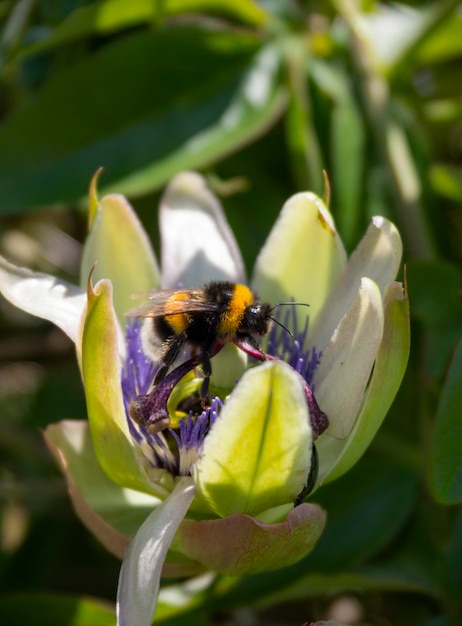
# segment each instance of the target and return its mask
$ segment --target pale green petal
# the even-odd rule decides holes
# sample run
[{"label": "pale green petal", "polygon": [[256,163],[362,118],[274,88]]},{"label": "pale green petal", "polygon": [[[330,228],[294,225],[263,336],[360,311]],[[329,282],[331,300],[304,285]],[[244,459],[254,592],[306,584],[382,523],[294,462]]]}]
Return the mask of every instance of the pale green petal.
[{"label": "pale green petal", "polygon": [[[342,243],[337,233],[333,219],[321,199],[314,194],[306,192],[294,195],[285,204],[278,219],[257,259],[252,282],[252,286],[263,300],[273,303],[293,299],[310,304],[309,314],[311,322],[316,318],[332,286],[344,268],[346,261],[346,254]],[[303,311],[304,318],[307,311]]]},{"label": "pale green petal", "polygon": [[372,375],[361,411],[352,431],[346,441],[336,440],[329,436],[319,438],[318,450],[322,463],[319,479],[324,482],[334,480],[343,474],[358,461],[373,439],[392,403],[401,383],[406,368],[410,347],[409,301],[400,283],[392,283],[385,292],[384,312],[385,320],[384,332]]},{"label": "pale green petal", "polygon": [[33,271],[10,263],[0,256],[0,290],[4,297],[17,307],[30,314],[50,321],[60,328],[76,343],[79,333],[79,328],[86,301],[86,293],[78,287],[50,275]]},{"label": "pale green petal", "polygon": [[214,512],[222,517],[236,513],[258,514],[266,509],[293,501],[301,491],[307,479],[311,464],[311,428],[306,400],[298,374],[282,362],[268,361],[246,372],[227,401],[204,444],[202,456],[195,467],[194,477],[199,498],[203,498]]},{"label": "pale green petal", "polygon": [[132,295],[160,287],[160,274],[150,242],[138,218],[125,198],[120,195],[113,194],[103,197],[99,204],[88,236],[84,248],[81,269],[81,285],[85,288],[91,269],[96,261],[93,277],[97,280],[104,278],[110,279],[114,287],[114,306],[120,321],[125,324],[123,313],[134,306]]},{"label": "pale green petal", "polygon": [[196,288],[211,280],[230,280],[236,282],[246,282],[244,264],[236,241],[227,221],[223,210],[217,199],[208,188],[204,179],[198,174],[184,171],[173,179],[162,198],[160,208],[160,224],[162,247],[162,288],[175,288],[179,286],[187,288]]},{"label": "pale green petal", "polygon": [[323,350],[327,344],[340,319],[347,311],[356,296],[362,276],[374,280],[383,294],[385,289],[396,277],[400,265],[402,253],[402,244],[400,236],[395,226],[383,217],[374,217],[365,235],[349,259],[345,269],[343,273],[329,295],[318,318],[310,327],[309,342],[319,350]]},{"label": "pale green petal", "polygon": [[167,499],[155,510],[150,515],[139,529],[135,538],[127,548],[120,574],[117,598],[117,626],[150,626],[156,606],[162,569],[166,555],[177,529],[187,512],[194,496],[194,486],[191,477],[182,477],[178,482],[174,489]]},{"label": "pale green petal", "polygon": [[160,504],[160,500],[151,496],[116,485],[102,471],[97,461],[87,421],[75,421],[68,420],[48,426],[43,433],[47,444],[53,454],[65,476],[70,496],[77,514],[82,521],[110,552],[121,558],[130,539],[135,536],[137,530],[152,510]]},{"label": "pale green petal", "polygon": [[235,387],[237,381],[242,377],[247,365],[247,355],[234,344],[227,344],[212,360],[212,364],[213,372],[211,380],[211,384],[217,389],[225,390],[225,396]]},{"label": "pale green petal", "polygon": [[313,384],[318,404],[328,417],[330,425],[326,433],[336,438],[346,438],[350,432],[360,409],[365,389],[382,339],[384,320],[382,296],[378,287],[371,279],[363,278],[355,299],[335,330],[322,356],[320,364],[314,373]]},{"label": "pale green petal", "polygon": [[148,493],[165,496],[169,491],[169,485],[161,485],[162,480],[168,476],[163,470],[158,470],[156,475],[148,475],[137,461],[134,447],[129,430],[123,401],[121,385],[121,364],[118,352],[118,327],[112,302],[112,290],[110,281],[102,280],[93,288],[89,282],[88,291],[88,310],[83,330],[82,349],[82,366],[88,414],[95,451],[100,465],[109,478],[118,484]]}]

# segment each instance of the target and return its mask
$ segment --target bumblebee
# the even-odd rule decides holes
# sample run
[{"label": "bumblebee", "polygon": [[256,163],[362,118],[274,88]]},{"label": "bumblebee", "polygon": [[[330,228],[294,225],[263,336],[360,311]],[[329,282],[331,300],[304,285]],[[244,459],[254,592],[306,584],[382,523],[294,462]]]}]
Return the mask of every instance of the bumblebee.
[{"label": "bumblebee", "polygon": [[161,365],[154,378],[154,385],[160,383],[174,363],[183,347],[189,346],[193,355],[200,355],[204,381],[201,394],[203,400],[206,396],[212,369],[210,359],[215,355],[228,343],[234,343],[246,353],[260,360],[265,360],[266,356],[260,349],[259,340],[268,333],[273,322],[285,328],[272,314],[275,308],[282,304],[299,304],[297,303],[279,303],[274,306],[261,301],[247,286],[228,281],[215,281],[207,284],[201,289],[183,289],[154,291],[147,294],[148,300],[141,305],[127,312],[126,316],[147,318],[143,330],[143,344],[146,351],[156,359],[160,359]]}]

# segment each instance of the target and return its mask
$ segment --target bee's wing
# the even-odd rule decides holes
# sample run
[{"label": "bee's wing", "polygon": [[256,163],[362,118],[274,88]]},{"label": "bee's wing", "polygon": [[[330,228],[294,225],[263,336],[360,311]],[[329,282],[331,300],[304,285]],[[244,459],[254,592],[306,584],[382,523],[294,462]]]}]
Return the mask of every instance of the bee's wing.
[{"label": "bee's wing", "polygon": [[[209,312],[216,311],[218,307],[216,303],[209,302],[203,298],[203,290],[163,290],[148,292],[140,295],[149,298],[140,305],[126,312],[125,315],[129,317],[154,317],[192,312]],[[173,301],[174,303],[174,310],[169,310]],[[178,295],[182,298],[174,299]]]}]

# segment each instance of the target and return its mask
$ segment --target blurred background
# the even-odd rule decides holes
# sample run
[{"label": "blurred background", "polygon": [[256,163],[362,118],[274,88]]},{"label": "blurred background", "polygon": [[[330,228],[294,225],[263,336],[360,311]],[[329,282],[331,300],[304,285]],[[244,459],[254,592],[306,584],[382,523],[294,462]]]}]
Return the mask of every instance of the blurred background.
[{"label": "blurred background", "polygon": [[[313,499],[326,507],[330,517],[323,537],[310,556],[289,569],[239,580],[223,579],[214,587],[172,586],[160,604],[157,623],[185,625],[292,626],[327,618],[355,626],[460,626],[462,622],[462,392],[462,309],[461,294],[462,212],[462,4],[453,0],[415,2],[252,0],[0,0],[0,253],[14,262],[77,282],[82,242],[86,231],[86,194],[92,174],[103,165],[98,193],[124,192],[138,212],[158,251],[157,207],[160,194],[172,175],[187,168],[203,172],[222,202],[242,249],[248,272],[285,199],[299,190],[325,193],[324,169],[330,181],[331,209],[348,252],[355,248],[373,215],[382,214],[396,223],[403,237],[412,315],[412,351],[405,381],[381,430],[366,456],[347,475],[317,492]],[[85,626],[115,624],[112,610],[120,563],[100,546],[74,515],[63,481],[43,443],[40,429],[63,418],[85,418],[85,402],[72,344],[61,332],[0,300],[0,622],[9,625]]]}]

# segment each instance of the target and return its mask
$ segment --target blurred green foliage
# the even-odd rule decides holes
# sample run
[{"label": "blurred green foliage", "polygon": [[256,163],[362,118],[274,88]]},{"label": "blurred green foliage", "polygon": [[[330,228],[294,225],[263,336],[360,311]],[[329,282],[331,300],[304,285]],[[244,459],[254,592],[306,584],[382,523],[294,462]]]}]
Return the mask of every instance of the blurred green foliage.
[{"label": "blurred green foliage", "polygon": [[[325,193],[324,169],[330,181],[331,209],[349,251],[356,245],[371,216],[379,213],[395,221],[402,234],[413,318],[411,359],[403,385],[383,428],[365,457],[348,475],[316,493],[315,499],[328,508],[329,520],[323,539],[308,557],[290,569],[240,580],[223,578],[193,588],[189,582],[167,587],[157,610],[157,623],[197,625],[226,624],[289,625],[331,618],[357,625],[456,626],[462,624],[462,348],[461,260],[462,256],[462,13],[456,0],[380,4],[374,1],[233,0],[1,0],[0,9],[0,252],[14,261],[77,281],[80,248],[85,232],[85,194],[92,174],[103,165],[100,190],[126,193],[157,243],[156,209],[159,192],[173,174],[185,168],[202,170],[222,199],[249,269],[285,198],[304,188]],[[17,311],[1,301],[0,338],[0,492],[1,496],[0,621],[5,624],[90,625],[114,623],[112,607],[120,564],[104,551],[74,517],[63,483],[42,442],[39,429],[58,419],[84,417],[85,405],[71,344],[54,329]]]}]

